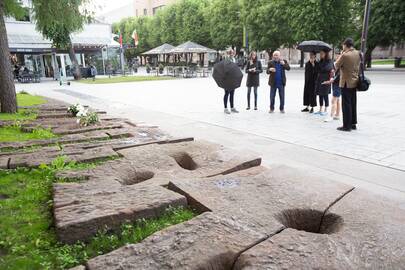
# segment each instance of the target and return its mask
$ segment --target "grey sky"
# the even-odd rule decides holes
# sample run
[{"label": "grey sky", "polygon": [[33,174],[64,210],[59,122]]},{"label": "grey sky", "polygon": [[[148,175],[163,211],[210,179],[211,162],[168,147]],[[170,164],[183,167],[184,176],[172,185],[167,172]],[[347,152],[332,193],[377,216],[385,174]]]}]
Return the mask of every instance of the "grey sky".
[{"label": "grey sky", "polygon": [[96,15],[99,15],[104,13],[110,11],[128,4],[132,2],[134,0],[93,0],[93,4],[94,4],[97,6]]}]

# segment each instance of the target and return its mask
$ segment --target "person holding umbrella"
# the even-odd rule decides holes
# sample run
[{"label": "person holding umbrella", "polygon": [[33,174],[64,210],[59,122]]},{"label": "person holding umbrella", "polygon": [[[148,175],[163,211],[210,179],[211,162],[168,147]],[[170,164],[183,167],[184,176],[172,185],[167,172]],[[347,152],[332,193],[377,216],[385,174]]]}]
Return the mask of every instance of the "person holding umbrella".
[{"label": "person holding umbrella", "polygon": [[[226,114],[235,113],[239,113],[234,106],[234,95],[235,89],[239,88],[241,85],[243,74],[240,69],[238,65],[229,59],[225,59],[214,66],[213,77],[219,87],[224,89],[224,95],[223,99],[224,107],[224,113]],[[228,110],[228,99],[229,100],[231,111]]]},{"label": "person holding umbrella", "polygon": [[[305,83],[304,87],[303,104],[305,107],[302,111],[302,112],[306,112],[313,113],[314,109],[317,105],[315,89],[315,84],[317,76],[317,75],[316,71],[318,67],[318,63],[316,59],[316,52],[310,52],[310,57],[309,61],[305,64]],[[311,109],[308,108],[311,107]]]},{"label": "person holding umbrella", "polygon": [[285,94],[286,76],[285,71],[290,70],[290,66],[286,60],[281,59],[281,55],[280,51],[274,51],[273,55],[273,59],[268,64],[267,74],[270,74],[269,78],[270,94],[270,109],[269,113],[273,113],[275,104],[275,96],[278,89],[280,101],[280,112],[285,113],[284,109],[285,99]]},{"label": "person holding umbrella", "polygon": [[257,56],[256,52],[252,51],[249,56],[249,60],[246,66],[246,73],[248,74],[247,79],[246,85],[248,90],[247,93],[247,109],[245,110],[250,110],[250,100],[252,87],[253,87],[254,93],[254,110],[257,110],[257,90],[260,84],[260,75],[263,71],[261,62],[257,60]]},{"label": "person holding umbrella", "polygon": [[334,65],[330,57],[329,53],[330,49],[325,48],[320,51],[320,61],[317,70],[317,77],[315,89],[317,94],[319,97],[320,108],[318,113],[314,113],[323,116],[327,116],[327,112],[329,105],[329,95],[331,92],[331,85],[333,81],[334,73]]}]

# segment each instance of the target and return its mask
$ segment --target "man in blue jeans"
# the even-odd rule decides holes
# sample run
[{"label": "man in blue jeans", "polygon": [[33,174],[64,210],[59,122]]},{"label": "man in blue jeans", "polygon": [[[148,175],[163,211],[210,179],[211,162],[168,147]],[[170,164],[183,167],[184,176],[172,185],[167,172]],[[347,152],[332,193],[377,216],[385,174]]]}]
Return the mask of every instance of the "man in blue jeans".
[{"label": "man in blue jeans", "polygon": [[280,112],[285,113],[284,107],[285,101],[285,93],[286,77],[285,70],[290,70],[290,66],[286,60],[281,59],[281,54],[278,50],[273,53],[273,58],[268,64],[267,74],[269,74],[270,98],[270,109],[269,113],[273,113],[275,104],[275,97],[278,89],[280,101]]}]

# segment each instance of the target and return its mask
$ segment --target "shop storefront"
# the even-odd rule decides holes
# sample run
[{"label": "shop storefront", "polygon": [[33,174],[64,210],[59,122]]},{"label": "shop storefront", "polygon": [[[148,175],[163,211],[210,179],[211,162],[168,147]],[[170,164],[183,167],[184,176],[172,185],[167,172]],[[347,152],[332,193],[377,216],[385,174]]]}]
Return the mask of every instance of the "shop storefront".
[{"label": "shop storefront", "polygon": [[[11,63],[16,73],[19,70],[26,70],[32,73],[38,74],[40,77],[58,79],[62,76],[67,77],[72,76],[72,62],[67,51],[63,51],[52,48],[52,42],[43,38],[41,34],[36,31],[35,24],[28,22],[8,21],[6,25],[8,37]],[[119,54],[119,44],[113,40],[111,30],[111,24],[94,23],[85,26],[82,32],[72,36],[72,41],[75,51],[77,61],[80,67],[86,67],[93,64],[97,69],[98,74],[104,74],[108,68],[119,68],[120,61],[116,59]]]}]

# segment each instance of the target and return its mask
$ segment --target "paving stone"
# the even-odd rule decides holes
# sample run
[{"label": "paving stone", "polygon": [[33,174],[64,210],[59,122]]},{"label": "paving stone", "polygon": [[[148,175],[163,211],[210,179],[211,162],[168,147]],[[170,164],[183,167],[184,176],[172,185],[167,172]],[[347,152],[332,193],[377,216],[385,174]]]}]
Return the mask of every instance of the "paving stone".
[{"label": "paving stone", "polygon": [[77,266],[73,268],[68,269],[70,270],[86,270],[86,267],[82,265],[78,266]]},{"label": "paving stone", "polygon": [[235,261],[239,253],[260,241],[266,236],[251,230],[244,225],[233,220],[224,218],[212,213],[207,212],[187,222],[170,227],[154,234],[138,244],[128,245],[108,254],[97,257],[88,261],[86,265],[88,270],[108,269],[113,270],[133,270],[140,269],[144,270],[153,269],[165,270],[174,269],[178,270],[187,269],[232,269],[233,262]]},{"label": "paving stone", "polygon": [[59,240],[65,243],[73,243],[77,241],[87,241],[99,231],[104,229],[111,230],[119,229],[122,224],[128,221],[132,222],[138,220],[145,218],[154,218],[160,216],[167,208],[172,207],[187,206],[187,201],[185,197],[160,186],[144,186],[140,185],[128,186],[123,186],[117,182],[109,180],[95,182],[55,184],[53,189],[54,201],[54,212],[56,231]]},{"label": "paving stone", "polygon": [[[380,198],[356,189],[348,194],[329,209],[328,213],[340,216],[340,225],[333,234],[320,234],[310,233],[293,229],[287,229],[242,254],[235,265],[235,269],[249,270],[254,269],[301,269],[304,265],[306,269],[402,269],[405,264],[405,210],[400,208],[398,204],[385,198]],[[329,226],[328,222],[323,222],[322,227]]]},{"label": "paving stone", "polygon": [[300,224],[304,227],[319,226],[324,211],[339,198],[351,190],[351,187],[322,178],[316,178],[302,171],[285,166],[281,166],[271,169],[266,169],[262,167],[258,167],[232,174],[204,179],[193,178],[183,179],[172,179],[168,188],[186,196],[190,204],[194,207],[201,210],[208,210],[248,222],[252,228],[266,232],[270,236],[286,226],[277,217],[282,215],[286,211],[297,209],[308,211],[310,217],[307,223]]},{"label": "paving stone", "polygon": [[77,124],[69,125],[65,125],[54,128],[52,131],[54,134],[61,135],[73,134],[82,133],[90,131],[99,130],[115,129],[122,128],[122,124],[112,124],[108,123],[106,124],[100,123],[98,124],[92,125],[84,127],[82,127]]},{"label": "paving stone", "polygon": [[66,161],[91,162],[108,159],[109,158],[118,158],[119,156],[117,152],[113,150],[110,146],[102,146],[98,147],[89,149],[85,149],[78,147],[74,147],[68,148],[61,150],[57,147],[45,147],[31,152],[25,153],[17,153],[10,156],[10,160],[8,164],[9,169],[14,169],[18,167],[36,167],[42,164],[50,164],[53,160],[59,156],[66,156]]},{"label": "paving stone", "polygon": [[8,155],[6,156],[0,156],[0,169],[8,169],[10,158]]},{"label": "paving stone", "polygon": [[221,174],[228,174],[235,171],[241,170],[260,165],[261,159],[254,155],[247,153],[242,154],[219,145],[201,141],[188,142],[158,145],[149,145],[138,148],[134,148],[118,151],[121,155],[127,159],[136,161],[137,167],[154,172],[157,178],[163,178],[168,179],[174,175],[176,178],[197,176],[198,177],[206,177]]}]

